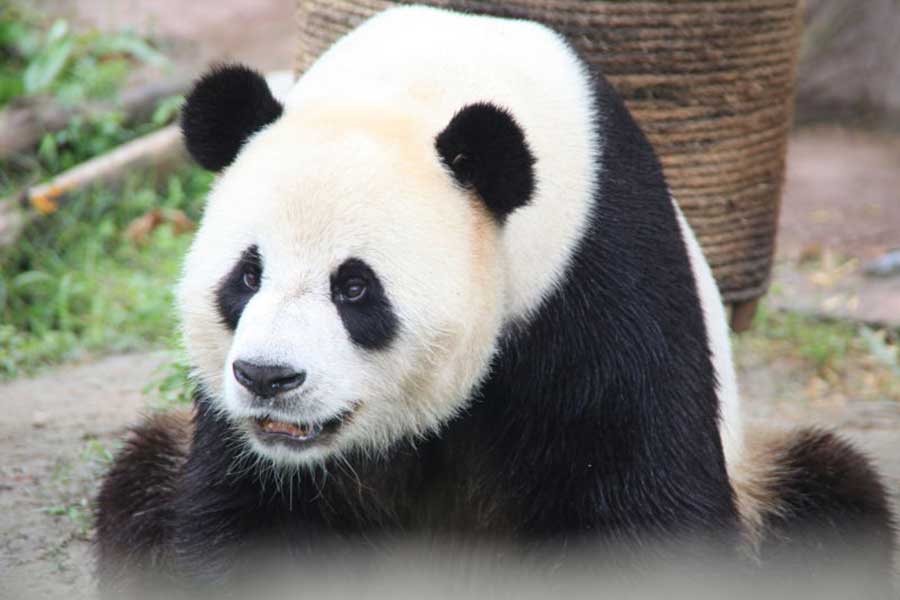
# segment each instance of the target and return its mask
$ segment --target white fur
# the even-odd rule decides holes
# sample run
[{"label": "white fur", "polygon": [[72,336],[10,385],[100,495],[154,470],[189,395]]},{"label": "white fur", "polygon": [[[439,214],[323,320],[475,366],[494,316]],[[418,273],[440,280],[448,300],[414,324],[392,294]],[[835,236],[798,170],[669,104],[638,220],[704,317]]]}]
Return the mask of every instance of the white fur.
[{"label": "white fur", "polygon": [[719,291],[711,270],[693,231],[684,217],[680,208],[673,199],[682,235],[687,247],[705,319],[705,323],[718,385],[718,395],[720,415],[720,432],[727,466],[733,471],[734,466],[739,464],[743,453],[743,429],[740,408],[740,401],[736,376],[733,364],[727,319]]},{"label": "white fur", "polygon": [[423,128],[435,137],[464,105],[486,100],[508,109],[525,132],[528,143],[537,160],[535,167],[537,189],[529,206],[511,214],[502,233],[506,282],[506,319],[528,316],[559,281],[584,228],[593,195],[601,141],[594,120],[593,88],[583,66],[562,37],[538,23],[459,14],[425,7],[401,7],[382,12],[337,42],[307,71],[287,99],[290,109],[300,110],[350,97],[357,106],[382,102],[416,116]]}]

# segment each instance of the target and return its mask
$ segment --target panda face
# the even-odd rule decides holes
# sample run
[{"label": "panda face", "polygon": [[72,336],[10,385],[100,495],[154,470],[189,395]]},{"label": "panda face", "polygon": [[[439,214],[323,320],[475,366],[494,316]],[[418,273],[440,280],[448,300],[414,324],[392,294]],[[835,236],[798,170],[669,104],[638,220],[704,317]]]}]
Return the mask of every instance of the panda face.
[{"label": "panda face", "polygon": [[473,192],[459,185],[435,149],[435,133],[408,116],[381,109],[375,118],[331,107],[326,111],[290,111],[250,139],[213,187],[201,226],[187,259],[179,292],[184,338],[196,375],[218,411],[235,425],[252,451],[279,464],[309,464],[352,448],[379,452],[404,437],[421,435],[439,426],[463,407],[474,386],[487,371],[501,324],[502,284],[498,260],[500,222]]}]

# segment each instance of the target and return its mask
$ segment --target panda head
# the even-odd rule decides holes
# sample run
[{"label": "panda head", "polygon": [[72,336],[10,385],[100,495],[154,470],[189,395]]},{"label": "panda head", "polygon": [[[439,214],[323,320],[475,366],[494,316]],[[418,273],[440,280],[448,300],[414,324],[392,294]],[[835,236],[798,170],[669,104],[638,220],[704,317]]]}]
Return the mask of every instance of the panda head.
[{"label": "panda head", "polygon": [[279,464],[307,465],[351,449],[378,452],[401,440],[433,431],[460,410],[487,371],[503,321],[504,285],[500,239],[507,215],[529,201],[534,187],[533,158],[521,129],[507,111],[488,103],[466,105],[437,122],[392,105],[366,106],[345,97],[283,109],[259,74],[242,67],[218,67],[199,81],[185,104],[182,123],[187,148],[198,163],[219,173],[185,267],[178,293],[185,342],[196,374],[216,410],[235,426],[251,449]]}]

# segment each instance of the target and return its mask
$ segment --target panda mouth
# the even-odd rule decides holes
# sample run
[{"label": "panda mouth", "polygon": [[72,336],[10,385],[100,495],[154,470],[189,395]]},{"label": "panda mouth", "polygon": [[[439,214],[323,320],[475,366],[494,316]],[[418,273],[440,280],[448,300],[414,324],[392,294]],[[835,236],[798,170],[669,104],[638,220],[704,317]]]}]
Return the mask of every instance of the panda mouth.
[{"label": "panda mouth", "polygon": [[264,443],[288,445],[295,448],[300,449],[325,441],[336,433],[344,423],[345,418],[348,413],[342,413],[323,422],[289,422],[266,417],[260,417],[253,419],[253,432],[257,438]]}]

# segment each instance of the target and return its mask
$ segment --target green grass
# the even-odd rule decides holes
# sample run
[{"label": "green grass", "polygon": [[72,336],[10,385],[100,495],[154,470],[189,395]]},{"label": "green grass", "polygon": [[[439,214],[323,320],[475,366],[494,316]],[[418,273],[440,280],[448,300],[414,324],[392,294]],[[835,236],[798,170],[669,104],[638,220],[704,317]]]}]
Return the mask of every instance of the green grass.
[{"label": "green grass", "polygon": [[[12,248],[0,249],[0,380],[31,374],[49,365],[90,355],[157,347],[177,347],[172,290],[191,235],[177,234],[169,224],[154,229],[147,239],[137,242],[124,235],[130,223],[155,209],[178,209],[197,222],[211,177],[197,169],[189,169],[159,182],[149,173],[134,173],[126,184],[83,190],[56,213],[35,219]],[[48,21],[36,13],[0,0],[0,109],[11,102],[25,104],[40,96],[70,107],[93,99],[115,100],[131,69],[142,64],[165,66],[168,62],[148,41],[127,32],[74,31],[64,20]],[[36,147],[25,153],[0,159],[0,197],[12,197],[28,186],[47,179],[173,121],[184,98],[174,97],[161,101],[148,122],[130,123],[123,112],[114,110],[74,117],[63,130],[45,133]],[[177,353],[146,390],[153,409],[164,409],[188,402],[193,390],[185,360]],[[78,522],[84,506],[55,506],[50,511]]]},{"label": "green grass", "polygon": [[197,384],[191,376],[191,368],[186,355],[179,341],[173,337],[169,344],[173,349],[171,358],[158,369],[150,383],[144,388],[143,393],[149,400],[148,409],[155,412],[166,412],[174,408],[187,406],[192,403]]},{"label": "green grass", "polygon": [[795,349],[798,356],[820,369],[839,366],[851,350],[858,349],[859,334],[859,326],[851,322],[837,321],[824,321],[795,313],[779,311],[770,311],[763,302],[760,307],[753,323],[753,330],[771,340],[787,342]]},{"label": "green grass", "polygon": [[[96,99],[116,100],[129,72],[140,64],[167,65],[169,61],[144,39],[126,32],[74,32],[64,20],[50,21],[33,11],[11,6],[9,0],[0,0],[0,109],[7,103],[27,104],[39,96],[50,97],[55,103],[78,108],[87,100]],[[24,186],[41,181],[171,122],[184,99],[173,97],[160,102],[149,121],[138,123],[129,122],[124,112],[112,109],[101,113],[94,110],[73,118],[63,130],[45,133],[34,150],[0,160],[0,197],[16,193]]]},{"label": "green grass", "polygon": [[27,185],[41,181],[67,170],[89,159],[107,152],[124,143],[158,129],[174,120],[183,101],[182,96],[174,96],[160,101],[148,122],[129,123],[122,112],[113,111],[88,117],[77,116],[71,119],[66,128],[44,134],[35,152],[12,156],[0,161],[0,195],[7,196],[14,194]]},{"label": "green grass", "polygon": [[167,65],[165,57],[144,39],[128,32],[105,33],[94,31],[74,31],[65,20],[48,21],[32,11],[12,6],[8,0],[0,0],[0,107],[18,98],[49,95],[62,104],[73,106],[90,99],[113,98],[135,64]]},{"label": "green grass", "polygon": [[[168,345],[174,337],[173,287],[190,235],[177,235],[170,225],[159,226],[141,244],[126,238],[125,230],[132,221],[155,209],[178,209],[196,222],[211,176],[192,168],[160,182],[148,173],[135,173],[122,185],[100,187],[80,192],[56,213],[35,219],[12,248],[0,249],[0,380],[33,373],[46,366],[88,355]],[[16,94],[51,93],[63,101],[116,93],[122,78],[107,79],[111,87],[94,85],[107,64],[131,65],[138,60],[157,60],[137,40],[126,35],[73,34],[59,22],[43,34],[30,21],[13,21],[10,10],[0,5],[0,105],[4,102],[3,75],[17,69],[18,77],[27,79],[31,62],[63,43],[73,46],[66,63],[45,87],[18,86]],[[115,111],[73,118],[64,130],[45,133],[35,151],[0,160],[0,196],[10,197],[28,185],[41,181],[173,121],[183,99],[175,97],[160,102],[149,121],[130,124],[123,113]],[[174,381],[162,374],[157,394],[165,400],[177,399]],[[89,71],[93,63],[100,71]]]},{"label": "green grass", "polygon": [[64,569],[62,550],[71,539],[90,541],[93,524],[93,516],[95,508],[93,499],[95,483],[101,474],[111,466],[114,456],[121,446],[121,442],[108,447],[94,437],[87,437],[79,453],[66,456],[57,457],[50,477],[44,482],[39,491],[43,504],[40,511],[58,522],[59,535],[48,550],[47,559],[55,562],[60,570]]},{"label": "green grass", "polygon": [[[0,250],[0,380],[32,373],[43,367],[88,354],[132,350],[163,344],[174,337],[172,290],[190,235],[177,235],[170,225],[158,227],[140,243],[125,237],[129,223],[155,209],[178,209],[196,221],[211,177],[193,168],[159,182],[149,173],[134,173],[125,184],[80,191],[56,213],[34,219],[14,246]],[[130,70],[138,64],[164,65],[166,61],[148,42],[128,33],[75,32],[60,19],[54,22],[0,0],[0,107],[14,99],[18,104],[38,96],[48,96],[58,103],[75,106],[88,99],[115,99]],[[123,113],[114,111],[73,118],[64,130],[46,133],[34,151],[0,160],[0,196],[6,197],[173,121],[182,98],[171,98],[160,103],[149,121],[131,124]],[[174,397],[175,392],[166,387],[162,392]]]},{"label": "green grass", "polygon": [[132,350],[162,345],[173,338],[174,320],[172,289],[191,236],[177,235],[169,225],[158,226],[141,245],[123,235],[130,222],[156,208],[181,210],[197,221],[211,176],[195,168],[173,176],[159,186],[146,176],[135,176],[119,190],[100,188],[81,193],[58,212],[32,222],[16,245],[0,255],[0,378],[10,378],[33,372],[42,367],[88,354]]},{"label": "green grass", "polygon": [[771,371],[772,377],[789,383],[804,393],[818,398],[880,400],[900,401],[900,332],[886,329],[877,330],[852,321],[829,321],[802,314],[771,310],[762,302],[752,326],[748,332],[733,336],[735,358],[739,367],[751,369],[763,367]]}]

